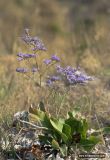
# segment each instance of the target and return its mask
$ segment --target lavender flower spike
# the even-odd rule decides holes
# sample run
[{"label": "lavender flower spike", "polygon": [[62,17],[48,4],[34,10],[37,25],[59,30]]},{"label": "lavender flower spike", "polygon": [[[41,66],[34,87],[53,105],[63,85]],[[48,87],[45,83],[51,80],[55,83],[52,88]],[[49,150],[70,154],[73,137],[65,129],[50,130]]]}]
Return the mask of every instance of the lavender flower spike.
[{"label": "lavender flower spike", "polygon": [[91,80],[93,80],[93,78],[92,77],[85,74],[84,72],[80,71],[80,69],[78,68],[73,68],[69,66],[68,66],[64,68],[60,66],[57,66],[57,71],[61,76],[65,83],[69,85],[82,84],[83,84]]},{"label": "lavender flower spike", "polygon": [[60,77],[58,76],[51,76],[47,77],[48,79],[46,82],[47,85],[49,86],[53,84],[53,82],[59,81],[60,79]]},{"label": "lavender flower spike", "polygon": [[[36,57],[36,54],[22,53],[21,52],[16,55],[20,58],[18,60],[23,60],[23,59],[32,58]],[[20,59],[21,58],[21,59]]]},{"label": "lavender flower spike", "polygon": [[28,71],[28,69],[26,68],[16,68],[16,72],[23,73],[27,73]]},{"label": "lavender flower spike", "polygon": [[17,58],[18,61],[22,61],[24,59],[20,57]]},{"label": "lavender flower spike", "polygon": [[45,59],[43,62],[47,65],[48,65],[53,61],[50,59]]},{"label": "lavender flower spike", "polygon": [[58,73],[62,73],[62,75],[64,70],[59,64],[58,66],[57,64],[56,69]]},{"label": "lavender flower spike", "polygon": [[54,55],[52,55],[51,60],[54,61],[59,62],[60,60],[60,58],[58,56]]},{"label": "lavender flower spike", "polygon": [[45,51],[47,50],[45,46],[44,45],[41,40],[38,39],[37,41],[34,36],[34,42],[33,40],[34,46],[35,47],[31,49],[34,51],[40,50]]},{"label": "lavender flower spike", "polygon": [[60,78],[57,76],[53,76],[48,78],[52,81],[58,81]]},{"label": "lavender flower spike", "polygon": [[27,29],[25,29],[25,33],[24,34],[21,38],[26,44],[33,46],[32,50],[34,51],[43,50],[41,51],[46,51],[47,50],[42,41],[37,37],[33,37],[29,35],[29,30]]}]

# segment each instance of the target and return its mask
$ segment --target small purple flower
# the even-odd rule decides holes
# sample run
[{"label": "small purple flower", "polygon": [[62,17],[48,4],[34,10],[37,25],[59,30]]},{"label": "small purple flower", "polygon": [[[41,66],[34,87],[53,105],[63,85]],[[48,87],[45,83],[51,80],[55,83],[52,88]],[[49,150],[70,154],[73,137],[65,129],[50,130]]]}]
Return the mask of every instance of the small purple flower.
[{"label": "small purple flower", "polygon": [[32,40],[32,38],[29,34],[29,29],[27,27],[24,31],[24,33],[22,37],[21,38],[25,43],[30,44]]},{"label": "small purple flower", "polygon": [[85,77],[84,76],[80,76],[76,78],[76,82],[79,83],[85,83],[87,81]]},{"label": "small purple flower", "polygon": [[48,86],[51,86],[53,83],[49,78],[46,82],[47,87]]},{"label": "small purple flower", "polygon": [[47,65],[51,64],[52,60],[50,59],[45,59],[43,62]]},{"label": "small purple flower", "polygon": [[48,78],[50,79],[50,80],[54,82],[55,81],[57,81],[61,79],[57,76],[53,76]]},{"label": "small purple flower", "polygon": [[36,54],[25,54],[24,58],[35,58],[36,56]]},{"label": "small purple flower", "polygon": [[49,86],[53,84],[53,82],[55,82],[60,80],[60,77],[58,76],[49,76],[46,78],[48,78],[46,82],[47,85]]},{"label": "small purple flower", "polygon": [[17,58],[18,61],[22,61],[24,59],[20,57]]},{"label": "small purple flower", "polygon": [[24,59],[33,58],[37,57],[36,56],[36,54],[23,53],[19,53],[16,55],[20,58],[17,59],[20,61]]},{"label": "small purple flower", "polygon": [[63,68],[59,65],[57,65],[56,68],[58,73],[63,73]]},{"label": "small purple flower", "polygon": [[24,53],[19,52],[17,55],[18,57],[23,58],[24,54]]},{"label": "small purple flower", "polygon": [[34,51],[39,50],[46,51],[47,50],[44,45],[40,40],[36,41],[34,43],[34,48],[31,49]]},{"label": "small purple flower", "polygon": [[29,72],[28,71],[28,69],[26,68],[16,68],[16,72],[25,73]]},{"label": "small purple flower", "polygon": [[60,60],[60,58],[58,56],[54,55],[52,55],[51,60],[54,61],[59,62]]},{"label": "small purple flower", "polygon": [[33,73],[38,71],[38,69],[33,67],[32,70]]},{"label": "small purple flower", "polygon": [[26,28],[25,33],[21,38],[26,44],[33,46],[32,50],[34,51],[43,50],[41,51],[46,51],[47,50],[42,41],[37,37],[31,37],[29,34],[28,28],[27,30]]}]

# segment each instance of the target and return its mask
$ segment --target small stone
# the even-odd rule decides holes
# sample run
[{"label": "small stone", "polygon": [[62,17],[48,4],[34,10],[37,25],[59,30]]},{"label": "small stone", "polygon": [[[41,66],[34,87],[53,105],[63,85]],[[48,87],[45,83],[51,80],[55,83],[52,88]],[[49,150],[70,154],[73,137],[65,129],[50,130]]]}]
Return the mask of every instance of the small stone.
[{"label": "small stone", "polygon": [[22,148],[22,146],[20,145],[16,145],[13,147],[17,150],[21,150]]}]

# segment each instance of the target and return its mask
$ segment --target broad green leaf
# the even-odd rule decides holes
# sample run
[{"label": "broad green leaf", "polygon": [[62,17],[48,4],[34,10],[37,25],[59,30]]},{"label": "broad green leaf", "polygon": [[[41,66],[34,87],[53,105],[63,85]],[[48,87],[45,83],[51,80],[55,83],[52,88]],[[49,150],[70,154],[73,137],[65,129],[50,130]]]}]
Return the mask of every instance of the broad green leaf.
[{"label": "broad green leaf", "polygon": [[59,132],[59,136],[60,135],[62,140],[63,140],[64,143],[67,143],[68,139],[69,138],[65,135],[67,134],[62,133],[63,125],[63,123],[62,123],[56,119],[54,118],[50,120],[51,123],[53,127],[56,131],[58,134]]},{"label": "broad green leaf", "polygon": [[62,132],[69,138],[67,139],[72,139],[71,132],[71,127],[69,125],[65,124],[63,125],[63,129]]},{"label": "broad green leaf", "polygon": [[81,139],[80,143],[78,144],[85,149],[87,151],[88,151],[92,150],[95,146],[97,144],[100,142],[101,142],[101,138],[95,136],[91,136],[87,139]]},{"label": "broad green leaf", "polygon": [[86,120],[87,119],[80,119],[80,120],[76,118],[72,117],[72,113],[71,112],[71,117],[66,120],[65,119],[65,123],[69,125],[71,128],[71,133],[72,135],[75,131],[75,133],[80,133],[81,135],[81,137],[86,138],[88,128],[88,124]]},{"label": "broad green leaf", "polygon": [[68,119],[65,121],[65,124],[69,125],[71,128],[71,134],[73,134],[75,132],[79,132],[79,129],[81,125],[81,122],[80,121],[75,119],[75,118],[72,117]]},{"label": "broad green leaf", "polygon": [[64,124],[65,123],[65,119],[59,118],[59,122],[63,123]]},{"label": "broad green leaf", "polygon": [[63,125],[63,123],[62,123],[58,120],[54,118],[53,118],[51,119],[50,120],[50,121],[52,125],[54,128],[62,133]]},{"label": "broad green leaf", "polygon": [[79,122],[81,122],[79,126],[79,130],[78,128],[80,135],[81,133],[82,138],[86,138],[87,133],[88,129],[88,124],[86,120],[87,119],[84,119]]},{"label": "broad green leaf", "polygon": [[46,112],[40,111],[42,110],[30,108],[30,110],[29,110],[31,114],[33,114],[36,119],[42,123],[43,127],[47,127],[48,129],[52,129],[53,128],[50,122],[50,119]]},{"label": "broad green leaf", "polygon": [[44,121],[46,113],[38,109],[34,108],[30,108],[29,111],[30,113],[36,115],[36,118],[40,120],[40,121]]}]

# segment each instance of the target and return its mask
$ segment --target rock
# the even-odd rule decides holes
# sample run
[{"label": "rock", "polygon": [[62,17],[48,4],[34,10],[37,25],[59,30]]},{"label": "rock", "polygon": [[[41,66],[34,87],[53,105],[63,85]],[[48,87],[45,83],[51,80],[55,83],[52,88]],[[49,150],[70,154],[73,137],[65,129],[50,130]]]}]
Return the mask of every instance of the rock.
[{"label": "rock", "polygon": [[[29,112],[25,111],[21,111],[23,112],[19,112],[15,113],[13,120],[13,127],[16,127],[17,123],[21,120],[24,121],[29,122]],[[27,129],[28,125],[29,124],[24,123],[20,124],[23,126],[21,127],[26,127]]]},{"label": "rock", "polygon": [[21,150],[22,148],[22,146],[20,145],[15,144],[17,145],[14,146],[15,150]]}]

